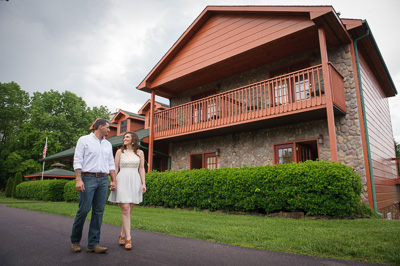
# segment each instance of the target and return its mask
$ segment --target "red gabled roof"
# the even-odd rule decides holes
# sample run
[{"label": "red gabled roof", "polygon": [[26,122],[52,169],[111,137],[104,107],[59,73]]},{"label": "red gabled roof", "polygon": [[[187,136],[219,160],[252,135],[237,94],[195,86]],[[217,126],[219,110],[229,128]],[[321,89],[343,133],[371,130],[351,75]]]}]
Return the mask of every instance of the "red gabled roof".
[{"label": "red gabled roof", "polygon": [[[150,109],[151,100],[147,100],[145,104],[142,106],[138,112],[139,115],[145,115],[146,111]],[[155,110],[164,109],[162,110],[170,108],[169,105],[165,104],[155,101]]]},{"label": "red gabled roof", "polygon": [[291,44],[291,49],[295,50],[296,38],[309,37],[308,49],[318,41],[316,29],[319,25],[325,29],[328,44],[337,45],[350,42],[350,37],[341,21],[332,6],[207,6],[199,16],[183,34],[139,85],[138,89],[149,92],[154,88],[157,95],[169,98],[175,97],[179,93],[208,82],[212,82],[233,74],[239,73],[246,70],[250,67],[256,67],[274,59],[268,52],[281,50],[281,56],[286,56],[285,51],[286,47],[276,44],[278,39],[281,43]]},{"label": "red gabled roof", "polygon": [[119,117],[124,116],[127,118],[133,119],[141,121],[144,121],[145,119],[145,117],[138,114],[127,111],[122,110],[120,109],[116,114],[111,121],[112,123],[116,123],[118,121]]}]

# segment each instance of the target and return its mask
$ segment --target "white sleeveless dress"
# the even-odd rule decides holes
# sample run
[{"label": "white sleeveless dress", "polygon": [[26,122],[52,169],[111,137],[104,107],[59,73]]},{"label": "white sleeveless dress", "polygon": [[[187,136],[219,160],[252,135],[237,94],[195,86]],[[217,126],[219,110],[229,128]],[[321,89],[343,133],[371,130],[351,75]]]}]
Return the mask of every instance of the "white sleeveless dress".
[{"label": "white sleeveless dress", "polygon": [[138,204],[143,201],[142,184],[140,176],[138,170],[140,162],[140,157],[134,153],[129,151],[124,151],[126,152],[121,153],[120,160],[120,168],[119,172],[116,177],[117,181],[117,189],[111,192],[109,196],[108,201],[116,203],[131,203]]}]

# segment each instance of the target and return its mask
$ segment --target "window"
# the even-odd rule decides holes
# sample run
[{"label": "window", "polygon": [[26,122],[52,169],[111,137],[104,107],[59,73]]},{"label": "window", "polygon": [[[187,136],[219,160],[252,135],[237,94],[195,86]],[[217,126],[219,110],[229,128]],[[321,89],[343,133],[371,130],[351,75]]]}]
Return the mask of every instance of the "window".
[{"label": "window", "polygon": [[278,144],[274,145],[274,164],[281,164],[295,162],[303,162],[309,160],[315,160],[319,158],[318,154],[318,149],[317,140],[310,140],[308,141],[294,142],[282,144]]},{"label": "window", "polygon": [[[200,102],[194,105],[193,114],[193,122],[196,124],[205,121],[206,119],[210,120],[211,119],[215,119],[216,117],[217,112],[216,103],[212,101],[208,101],[206,102]],[[212,90],[205,91],[191,96],[191,101],[202,99],[209,96],[216,94],[216,89],[212,89]],[[203,113],[205,114],[203,117]]]},{"label": "window", "polygon": [[[275,82],[274,87],[275,107],[284,104],[296,101],[302,101],[310,98],[309,92],[309,88],[308,73],[298,74],[289,76],[285,76],[285,78],[279,79]],[[303,69],[310,67],[309,60],[293,64],[284,67],[270,71],[271,78],[283,75]]]},{"label": "window", "polygon": [[121,120],[120,127],[120,133],[123,133],[127,131],[127,120],[123,120],[122,122]]},{"label": "window", "polygon": [[216,152],[207,152],[209,153],[191,154],[190,157],[190,169],[199,169],[203,168],[212,169],[216,169],[217,167],[217,157],[215,153]]},{"label": "window", "polygon": [[275,147],[275,151],[277,158],[277,163],[279,164],[290,163],[294,161],[293,144],[287,144],[283,145],[278,145]]}]

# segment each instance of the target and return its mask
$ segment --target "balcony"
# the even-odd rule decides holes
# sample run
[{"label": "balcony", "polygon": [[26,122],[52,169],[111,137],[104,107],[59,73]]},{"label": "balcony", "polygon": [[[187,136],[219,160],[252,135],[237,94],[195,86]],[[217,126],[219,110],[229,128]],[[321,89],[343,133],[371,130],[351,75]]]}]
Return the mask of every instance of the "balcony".
[{"label": "balcony", "polygon": [[[171,108],[167,110],[155,113],[154,138],[158,140],[224,128],[246,125],[279,117],[286,117],[314,110],[323,110],[326,106],[326,98],[324,86],[324,77],[322,73],[322,64],[280,76],[214,95]],[[333,104],[336,110],[342,113],[346,112],[343,78],[331,63],[328,64]]]}]

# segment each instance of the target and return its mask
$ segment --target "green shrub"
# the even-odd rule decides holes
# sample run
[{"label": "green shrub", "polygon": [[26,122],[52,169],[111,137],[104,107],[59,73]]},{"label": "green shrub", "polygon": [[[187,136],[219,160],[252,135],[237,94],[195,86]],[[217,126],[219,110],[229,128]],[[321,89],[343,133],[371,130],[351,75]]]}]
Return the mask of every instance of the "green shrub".
[{"label": "green shrub", "polygon": [[355,215],[358,215],[364,217],[379,217],[372,208],[368,205],[364,204],[360,202],[359,203],[356,207],[355,211]]},{"label": "green shrub", "polygon": [[14,182],[12,192],[12,196],[15,197],[16,197],[16,188],[19,184],[23,182],[22,175],[19,171],[18,173],[16,173],[14,180]]},{"label": "green shrub", "polygon": [[20,184],[16,187],[16,196],[19,198],[23,198],[40,200],[51,201],[60,201],[64,200],[63,193],[64,195],[64,187],[68,181],[66,180],[55,179],[53,180],[34,181],[24,182]]},{"label": "green shrub", "polygon": [[69,181],[69,182],[65,184],[64,191],[64,200],[67,202],[78,202],[79,200],[79,193],[75,188],[76,180],[72,180],[74,181]]},{"label": "green shrub", "polygon": [[[75,187],[76,183],[76,180],[72,180],[74,181],[70,181],[65,185],[64,190],[64,200],[67,202],[79,202],[79,193],[76,189]],[[111,191],[109,189],[108,192],[107,199]]]},{"label": "green shrub", "polygon": [[308,161],[303,163],[298,163],[252,167],[215,169],[215,170],[202,169],[165,172],[161,173],[155,171],[146,175],[146,183],[148,190],[144,196],[143,205],[163,206],[173,208],[177,207],[181,208],[192,207],[199,209],[258,212],[269,213],[281,211],[302,211],[309,215],[330,215],[336,217],[353,215],[360,201],[361,186],[360,177],[350,168],[339,163],[320,161]]},{"label": "green shrub", "polygon": [[7,181],[5,192],[6,197],[12,197],[12,193],[14,182],[14,177],[9,177]]}]

